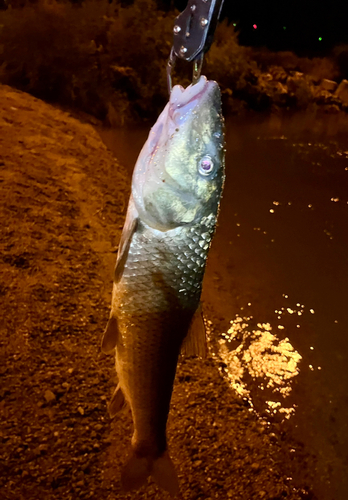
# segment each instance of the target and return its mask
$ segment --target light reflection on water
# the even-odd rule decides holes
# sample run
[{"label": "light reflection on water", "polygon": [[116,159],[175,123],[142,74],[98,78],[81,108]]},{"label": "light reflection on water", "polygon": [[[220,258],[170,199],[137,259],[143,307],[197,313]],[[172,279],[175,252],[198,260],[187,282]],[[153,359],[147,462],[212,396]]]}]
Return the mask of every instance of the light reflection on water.
[{"label": "light reflection on water", "polygon": [[[217,353],[213,353],[217,359],[223,362],[224,366],[221,370],[225,373],[233,389],[244,398],[248,399],[250,405],[255,408],[253,387],[265,392],[264,398],[259,397],[256,406],[258,411],[262,410],[260,403],[260,398],[266,406],[263,410],[267,413],[275,415],[279,414],[288,419],[294,414],[297,404],[289,400],[294,380],[300,373],[301,365],[304,361],[302,356],[292,345],[289,338],[284,336],[287,328],[281,323],[289,324],[287,316],[294,315],[296,319],[296,328],[301,328],[301,317],[305,311],[305,306],[297,302],[294,306],[281,307],[273,311],[278,321],[274,320],[272,328],[271,323],[257,323],[253,317],[242,315],[243,311],[230,321],[230,326],[226,331],[219,334]],[[308,364],[309,371],[322,370],[320,365]],[[315,310],[311,308],[308,313],[315,314]],[[284,299],[288,299],[288,295],[283,294]],[[213,322],[208,320],[208,324],[212,326]],[[309,350],[313,351],[315,347],[311,346]],[[248,303],[248,309],[253,304]],[[292,329],[295,324],[292,321]]]},{"label": "light reflection on water", "polygon": [[[245,378],[246,373],[258,383],[258,387],[262,390],[269,389],[274,400],[266,400],[268,413],[281,413],[288,419],[295,410],[294,406],[288,408],[286,398],[290,395],[292,388],[292,379],[299,374],[299,364],[302,358],[300,354],[294,349],[287,337],[281,339],[273,332],[270,323],[258,323],[255,329],[249,328],[251,317],[241,317],[237,315],[230,323],[230,327],[226,333],[222,333],[223,338],[219,340],[219,356],[226,365],[225,370],[232,386],[241,396],[248,397],[252,405],[252,397]],[[231,350],[228,344],[234,341],[238,343],[238,347]],[[281,395],[281,401],[277,395]]]},{"label": "light reflection on water", "polygon": [[315,459],[313,463],[314,490],[319,500],[346,500],[348,488],[348,380],[346,367],[348,362],[348,280],[348,122],[346,117],[337,127],[333,116],[320,121],[304,116],[285,122],[276,117],[262,123],[252,121],[227,123],[227,177],[218,230],[213,244],[206,279],[215,287],[205,286],[203,296],[206,303],[212,303],[211,316],[217,337],[216,355],[225,363],[223,372],[235,389],[252,403],[254,410],[270,421],[284,420],[284,431],[294,436]]}]

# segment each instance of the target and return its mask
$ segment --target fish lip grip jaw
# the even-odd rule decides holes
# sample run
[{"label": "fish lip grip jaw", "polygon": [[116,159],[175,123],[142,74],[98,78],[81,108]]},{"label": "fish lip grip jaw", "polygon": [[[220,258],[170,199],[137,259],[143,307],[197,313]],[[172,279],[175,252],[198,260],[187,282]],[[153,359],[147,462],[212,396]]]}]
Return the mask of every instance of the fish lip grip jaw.
[{"label": "fish lip grip jaw", "polygon": [[171,74],[177,58],[193,63],[193,72],[192,83],[195,84],[199,79],[201,71],[204,55],[209,49],[211,45],[221,12],[224,0],[189,0],[186,8],[175,20],[173,31],[174,35],[173,44],[167,66],[167,80],[169,93],[171,92],[172,86],[172,78]]}]

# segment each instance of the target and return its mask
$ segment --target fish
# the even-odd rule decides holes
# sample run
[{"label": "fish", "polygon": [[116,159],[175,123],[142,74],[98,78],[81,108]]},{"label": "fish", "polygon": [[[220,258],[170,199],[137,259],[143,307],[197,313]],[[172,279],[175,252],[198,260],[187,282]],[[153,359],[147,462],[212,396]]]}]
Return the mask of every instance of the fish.
[{"label": "fish", "polygon": [[206,335],[200,308],[202,284],[208,253],[215,230],[225,176],[224,122],[221,110],[221,93],[217,83],[201,76],[198,82],[185,88],[179,85],[173,87],[169,101],[153,127],[140,153],[133,172],[131,193],[124,226],[119,245],[114,277],[110,317],[102,341],[102,351],[109,354],[115,350],[115,361],[118,383],[108,408],[112,419],[127,403],[131,410],[134,430],[131,442],[131,453],[121,473],[122,490],[127,491],[140,488],[150,475],[157,485],[175,496],[179,491],[178,478],[167,448],[166,427],[179,353],[204,356],[206,351]]}]

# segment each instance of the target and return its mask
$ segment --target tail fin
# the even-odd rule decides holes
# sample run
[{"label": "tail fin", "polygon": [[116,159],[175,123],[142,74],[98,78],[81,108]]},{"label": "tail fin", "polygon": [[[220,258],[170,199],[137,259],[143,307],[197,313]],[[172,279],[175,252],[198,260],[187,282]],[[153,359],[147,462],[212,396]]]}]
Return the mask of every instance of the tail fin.
[{"label": "tail fin", "polygon": [[172,497],[178,495],[179,491],[179,484],[176,472],[172,461],[167,451],[165,453],[154,461],[152,468],[151,475],[158,486],[169,492]]},{"label": "tail fin", "polygon": [[134,452],[123,469],[121,479],[122,483],[122,487],[125,492],[140,488],[146,481],[149,476],[152,477],[158,486],[169,492],[172,497],[176,496],[179,492],[179,484],[176,472],[172,461],[169,456],[167,450],[165,453],[156,459],[149,457],[138,457]]},{"label": "tail fin", "polygon": [[144,457],[139,458],[134,453],[124,467],[121,475],[122,489],[126,492],[136,489],[140,488],[146,481],[146,480],[151,473],[152,463],[151,459]]}]

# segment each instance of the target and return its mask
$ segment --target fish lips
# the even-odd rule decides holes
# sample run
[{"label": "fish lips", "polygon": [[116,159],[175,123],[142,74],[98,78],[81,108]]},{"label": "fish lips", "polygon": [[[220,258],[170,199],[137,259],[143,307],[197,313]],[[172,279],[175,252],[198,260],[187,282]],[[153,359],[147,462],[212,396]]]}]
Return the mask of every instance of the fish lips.
[{"label": "fish lips", "polygon": [[168,118],[175,127],[180,126],[186,118],[192,117],[192,114],[195,114],[198,106],[201,107],[205,106],[207,100],[211,101],[211,107],[216,108],[220,111],[221,105],[221,93],[218,85],[215,81],[207,80],[206,76],[201,76],[198,83],[189,85],[185,90],[181,85],[176,85],[171,92],[168,111]]}]

